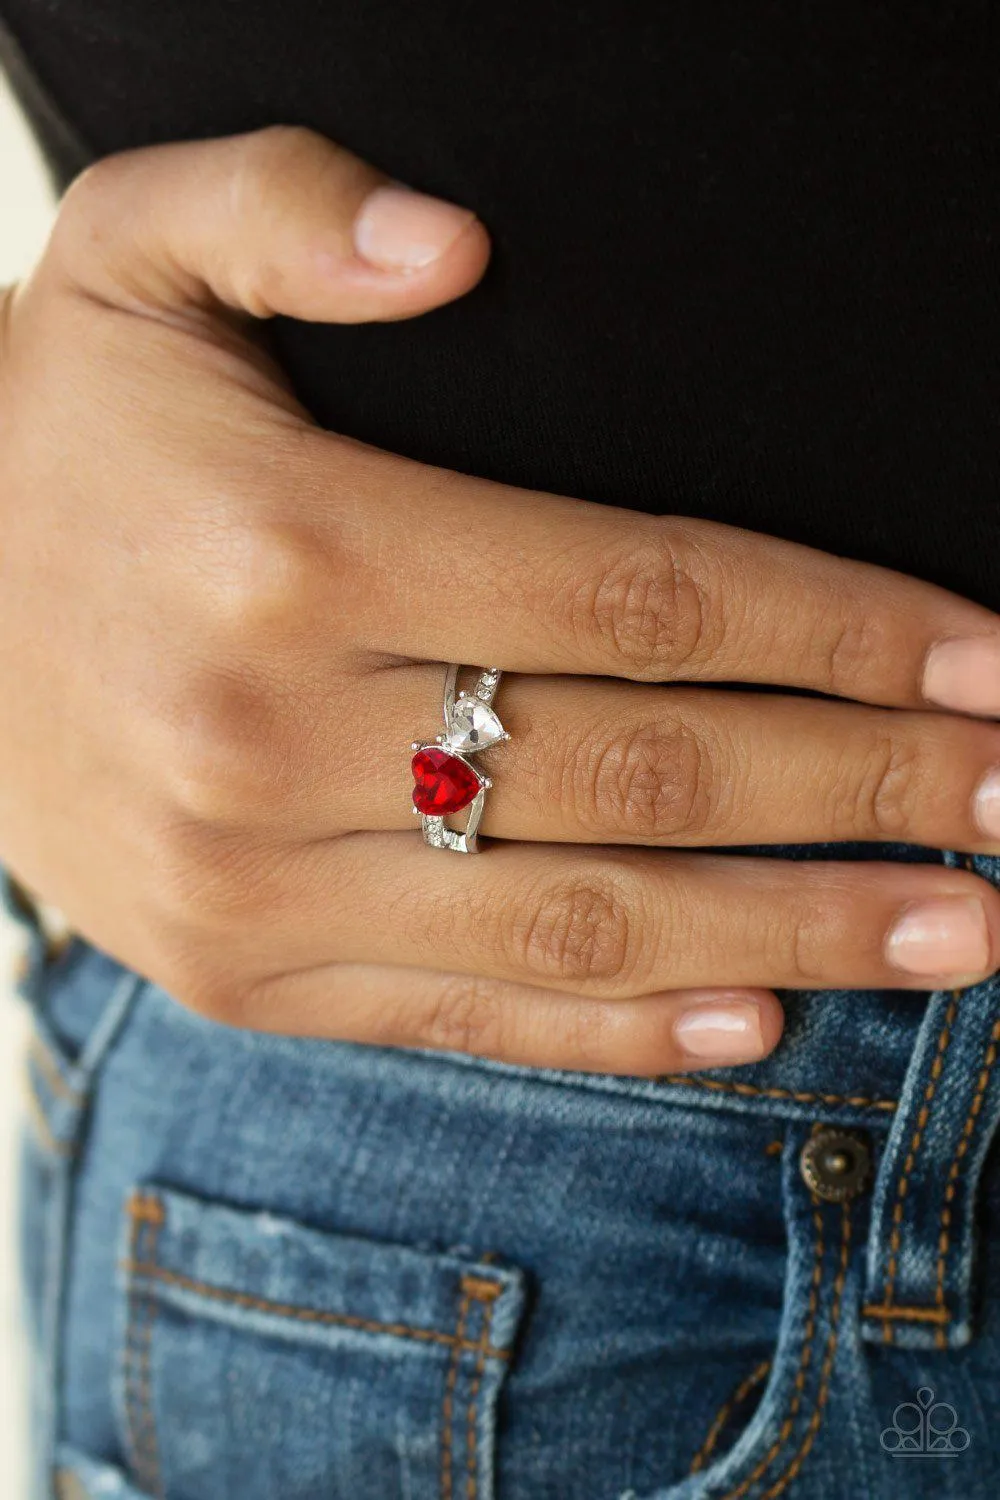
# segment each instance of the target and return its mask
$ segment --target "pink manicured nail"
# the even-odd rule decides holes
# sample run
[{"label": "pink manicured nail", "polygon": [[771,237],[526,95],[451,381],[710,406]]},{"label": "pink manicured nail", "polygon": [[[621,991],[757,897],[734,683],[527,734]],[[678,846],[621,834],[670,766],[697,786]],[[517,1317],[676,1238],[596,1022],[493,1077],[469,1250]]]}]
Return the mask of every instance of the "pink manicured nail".
[{"label": "pink manicured nail", "polygon": [[674,1039],[687,1057],[700,1063],[718,1066],[733,1065],[757,1060],[764,1055],[765,1049],[758,1006],[752,1000],[703,1000],[691,1006],[680,1014],[673,1024]]},{"label": "pink manicured nail", "polygon": [[913,904],[904,909],[888,934],[885,951],[888,963],[910,974],[931,978],[963,978],[983,974],[987,967],[990,954],[989,930],[983,905],[976,897],[943,897]]},{"label": "pink manicured nail", "polygon": [[1000,842],[1000,768],[995,768],[982,779],[976,791],[974,799],[974,819],[979,828],[988,839]]},{"label": "pink manicured nail", "polygon": [[945,639],[936,645],[929,652],[924,668],[923,693],[928,700],[950,709],[983,716],[1000,716],[1000,642],[991,637]]},{"label": "pink manicured nail", "polygon": [[377,268],[392,271],[413,271],[427,266],[442,256],[475,217],[471,211],[398,185],[384,185],[375,189],[364,202],[354,222],[353,236],[356,253]]}]

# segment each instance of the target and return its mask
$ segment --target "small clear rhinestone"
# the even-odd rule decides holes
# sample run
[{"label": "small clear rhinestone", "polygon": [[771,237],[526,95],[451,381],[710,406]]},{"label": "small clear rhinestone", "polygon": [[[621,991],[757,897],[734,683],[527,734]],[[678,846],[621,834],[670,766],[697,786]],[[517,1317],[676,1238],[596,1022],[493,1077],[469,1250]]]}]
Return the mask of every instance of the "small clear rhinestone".
[{"label": "small clear rhinestone", "polygon": [[491,667],[482,671],[475,690],[476,694],[482,701],[489,702],[493,696],[500,674],[499,669]]},{"label": "small clear rhinestone", "polygon": [[447,830],[443,818],[428,816],[425,823],[425,836],[427,843],[435,847],[443,848],[448,846]]}]

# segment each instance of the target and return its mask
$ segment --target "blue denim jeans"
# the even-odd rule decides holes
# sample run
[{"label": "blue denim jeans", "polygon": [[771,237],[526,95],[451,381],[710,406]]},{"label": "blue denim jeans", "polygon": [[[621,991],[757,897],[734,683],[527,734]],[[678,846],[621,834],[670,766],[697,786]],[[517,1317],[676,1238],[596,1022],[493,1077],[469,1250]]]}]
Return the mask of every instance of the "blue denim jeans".
[{"label": "blue denim jeans", "polygon": [[[1000,978],[960,993],[822,992],[788,994],[788,1033],[772,1059],[738,1071],[644,1080],[535,1071],[436,1053],[388,1050],[239,1032],[205,1022],[80,940],[53,961],[32,935],[22,989],[33,1013],[23,1180],[23,1259],[33,1358],[35,1500],[694,1500],[891,1500],[1000,1494],[1000,1173],[991,1147],[1000,1113]],[[767,850],[799,857],[943,859],[1000,882],[1000,860],[886,844]],[[818,1141],[840,1143],[817,1176]]]}]

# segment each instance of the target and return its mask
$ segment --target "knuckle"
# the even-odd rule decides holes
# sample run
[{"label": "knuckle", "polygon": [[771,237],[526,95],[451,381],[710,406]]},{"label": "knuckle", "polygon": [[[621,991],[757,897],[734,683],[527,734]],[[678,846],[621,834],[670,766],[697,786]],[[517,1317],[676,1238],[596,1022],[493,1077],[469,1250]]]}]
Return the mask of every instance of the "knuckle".
[{"label": "knuckle", "polygon": [[246,214],[253,215],[246,222],[258,222],[261,210],[267,212],[271,205],[285,203],[289,184],[301,172],[312,168],[319,154],[338,150],[335,146],[307,127],[287,124],[274,124],[229,140],[233,152],[230,201],[240,223]]},{"label": "knuckle", "polygon": [[710,656],[718,643],[720,623],[712,610],[702,568],[665,533],[613,558],[578,592],[574,602],[574,626],[587,647],[594,647],[615,673],[639,680],[654,680],[676,675]]},{"label": "knuckle", "polygon": [[[184,664],[160,706],[153,750],[161,782],[173,807],[200,822],[259,821],[265,815],[295,809],[309,790],[311,728],[315,716],[302,711],[308,703],[328,699],[333,686],[328,678],[321,691],[316,655],[323,598],[329,607],[330,589],[296,529],[225,524],[201,541],[195,623]],[[321,637],[330,645],[330,630]]]},{"label": "knuckle", "polygon": [[717,807],[719,778],[712,749],[690,726],[677,721],[635,725],[623,734],[581,745],[574,758],[575,801],[584,827],[596,832],[612,829],[642,841],[704,834]]},{"label": "knuckle", "polygon": [[802,915],[790,928],[787,941],[784,946],[787,956],[785,971],[796,986],[821,987],[828,981],[828,965],[824,963],[814,923],[806,916]]},{"label": "knuckle", "polygon": [[265,179],[272,175],[282,181],[289,169],[304,159],[313,160],[317,153],[337,149],[335,145],[309,127],[293,124],[275,123],[248,133],[241,138],[247,164]]},{"label": "knuckle", "polygon": [[147,922],[148,951],[147,968],[150,977],[187,1008],[206,1015],[212,1010],[219,987],[218,976],[207,955],[211,948],[206,944],[201,915],[190,911],[179,887],[167,877],[157,892],[155,921]]},{"label": "knuckle", "polygon": [[76,176],[63,195],[47,246],[46,256],[74,277],[82,253],[101,261],[106,257],[115,226],[121,217],[121,204],[127,191],[128,164],[133,152],[111,155],[89,165]]},{"label": "knuckle", "polygon": [[852,770],[835,816],[835,826],[847,833],[870,832],[889,840],[902,839],[911,831],[920,801],[920,758],[914,746],[881,732],[860,753],[852,750]]},{"label": "knuckle", "polygon": [[478,1056],[501,1057],[505,1055],[507,1040],[503,1005],[497,983],[486,978],[470,975],[444,976],[428,1007],[421,1026],[423,1044],[432,1048]]},{"label": "knuckle", "polygon": [[170,809],[184,821],[214,828],[250,826],[280,802],[282,794],[294,781],[287,756],[281,753],[271,713],[254,686],[241,679],[215,671],[196,675],[182,701],[176,704],[170,721],[160,727],[160,775]]},{"label": "knuckle", "polygon": [[168,951],[174,951],[179,959],[190,953],[196,961],[203,948],[210,949],[222,939],[230,942],[242,932],[261,936],[262,920],[276,921],[289,905],[265,852],[255,842],[240,835],[208,831],[185,819],[176,819],[153,841],[156,852],[156,899],[158,924]]},{"label": "knuckle", "polygon": [[100,228],[109,193],[113,191],[121,175],[125,154],[107,156],[85,167],[73,180],[62,197],[56,222],[57,228],[61,225],[72,230],[85,229],[91,227]]},{"label": "knuckle", "polygon": [[[228,201],[233,223],[240,232],[259,233],[261,225],[282,215],[296,190],[308,190],[322,180],[321,172],[341,149],[308,127],[276,123],[230,140]],[[287,294],[289,270],[278,257],[262,257],[249,253],[238,268],[228,268],[239,305],[260,318],[271,316]]]},{"label": "knuckle", "polygon": [[884,660],[887,644],[877,620],[863,606],[841,599],[837,601],[834,615],[826,632],[819,630],[809,633],[810,648],[818,657],[817,685],[834,694],[845,697],[855,697],[859,684],[870,675],[871,663]]},{"label": "knuckle", "polygon": [[237,514],[225,514],[213,525],[205,527],[204,546],[209,564],[205,600],[211,628],[223,644],[232,644],[248,652],[302,640],[318,609],[320,595],[328,581],[322,551],[312,528],[289,521],[260,520]]},{"label": "knuckle", "polygon": [[625,982],[634,966],[634,924],[627,903],[618,889],[592,878],[563,881],[542,888],[515,915],[508,938],[518,964],[530,974],[562,982]]},{"label": "knuckle", "polygon": [[574,1001],[567,1009],[567,1014],[561,1018],[560,1041],[563,1051],[571,1060],[571,1067],[588,1071],[611,1071],[616,1050],[614,1029],[610,1023],[610,1013],[605,1005],[582,998]]},{"label": "knuckle", "polygon": [[760,954],[763,973],[776,985],[786,984],[797,989],[829,988],[838,977],[843,978],[846,952],[859,949],[864,923],[859,918],[859,895],[855,872],[803,867],[796,871],[795,889],[789,888],[783,897],[748,907],[748,918],[754,924],[746,933],[747,944]]},{"label": "knuckle", "polygon": [[828,977],[826,961],[826,920],[817,921],[805,904],[796,903],[785,909],[779,908],[769,915],[758,937],[766,973],[780,977],[775,981],[801,987],[821,986]]},{"label": "knuckle", "polygon": [[203,1018],[224,1026],[246,1028],[253,1024],[250,986],[241,984],[234,976],[219,973],[205,966],[195,970],[185,965],[176,982],[170,985],[170,994],[187,1008]]}]

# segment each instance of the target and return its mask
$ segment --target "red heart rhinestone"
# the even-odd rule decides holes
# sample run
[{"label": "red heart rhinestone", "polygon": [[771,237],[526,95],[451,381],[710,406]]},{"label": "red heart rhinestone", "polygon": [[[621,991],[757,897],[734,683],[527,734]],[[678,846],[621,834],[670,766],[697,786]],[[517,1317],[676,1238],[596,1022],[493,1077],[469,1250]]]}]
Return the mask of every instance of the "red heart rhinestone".
[{"label": "red heart rhinestone", "polygon": [[440,816],[460,810],[471,802],[480,790],[481,782],[475,771],[463,760],[443,749],[436,747],[429,747],[416,751],[411,764],[416,783],[413,793],[413,803],[422,814]]}]

